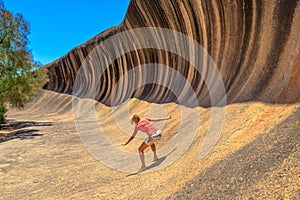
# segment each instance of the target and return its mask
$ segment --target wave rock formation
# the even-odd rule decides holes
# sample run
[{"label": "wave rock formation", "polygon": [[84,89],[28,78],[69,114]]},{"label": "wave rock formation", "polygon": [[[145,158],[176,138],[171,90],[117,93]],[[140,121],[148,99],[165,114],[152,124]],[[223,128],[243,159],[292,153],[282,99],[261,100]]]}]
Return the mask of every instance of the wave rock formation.
[{"label": "wave rock formation", "polygon": [[[226,93],[227,103],[254,101],[261,101],[269,103],[289,103],[300,102],[300,4],[298,0],[267,0],[263,1],[255,0],[228,1],[222,0],[213,1],[207,0],[170,0],[166,1],[154,0],[131,0],[126,16],[121,24],[101,33],[80,46],[73,49],[63,57],[47,65],[50,81],[44,88],[61,93],[72,94],[76,77],[82,64],[96,46],[116,35],[129,30],[146,27],[159,27],[173,30],[184,34],[198,42],[214,61],[222,78]],[[176,79],[163,80],[167,77],[158,73],[169,74],[169,70],[173,69],[182,74],[194,90],[200,106],[211,106],[210,92],[207,86],[207,80],[213,83],[218,73],[211,73],[208,67],[203,74],[194,70],[192,64],[182,57],[171,52],[158,49],[146,48],[124,53],[112,62],[104,64],[108,66],[95,87],[95,99],[104,104],[110,104],[114,87],[124,74],[130,70],[149,63],[158,63],[168,67],[166,71],[153,73],[149,67],[146,71],[138,71],[136,83],[123,82],[122,89],[117,95],[126,92],[132,85],[141,83],[141,79],[146,76],[151,79],[158,79],[162,82],[168,82],[168,86],[163,86],[156,84],[148,84],[141,86],[128,96],[120,99],[122,101],[133,97],[151,102],[161,103],[178,101],[177,97],[167,87],[176,83]],[[87,89],[87,85],[83,81],[76,83],[76,89],[82,91]],[[204,59],[200,55],[186,52],[196,60]],[[154,33],[151,37],[162,43],[165,38],[159,38]],[[112,55],[98,55],[105,60]],[[120,51],[120,47],[115,43],[115,51]],[[183,86],[179,88],[183,92],[187,89]],[[94,64],[93,69],[102,67]]]}]

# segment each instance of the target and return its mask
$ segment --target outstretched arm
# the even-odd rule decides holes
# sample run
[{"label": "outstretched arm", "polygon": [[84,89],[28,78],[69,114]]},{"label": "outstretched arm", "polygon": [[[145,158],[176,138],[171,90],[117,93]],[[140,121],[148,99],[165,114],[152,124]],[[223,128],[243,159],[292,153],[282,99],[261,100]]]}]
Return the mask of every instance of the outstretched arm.
[{"label": "outstretched arm", "polygon": [[130,143],[135,137],[138,131],[138,130],[139,129],[135,128],[133,133],[131,137],[130,137],[126,143],[123,143],[120,145],[124,146]]},{"label": "outstretched arm", "polygon": [[124,146],[131,142],[134,138],[134,136],[131,136],[126,143],[123,143],[120,145]]},{"label": "outstretched arm", "polygon": [[168,120],[173,118],[170,116],[166,117],[168,118],[162,118],[150,119],[151,121],[156,122]]}]

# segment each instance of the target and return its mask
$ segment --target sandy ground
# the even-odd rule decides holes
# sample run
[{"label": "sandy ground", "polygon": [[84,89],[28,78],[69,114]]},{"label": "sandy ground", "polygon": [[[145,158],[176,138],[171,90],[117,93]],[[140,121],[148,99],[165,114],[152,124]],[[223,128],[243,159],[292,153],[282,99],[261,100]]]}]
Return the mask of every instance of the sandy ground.
[{"label": "sandy ground", "polygon": [[[291,199],[299,197],[300,184],[299,179],[299,166],[294,163],[299,163],[299,122],[299,104],[281,105],[254,102],[226,105],[226,119],[219,139],[213,150],[203,158],[199,159],[199,152],[211,121],[211,110],[202,108],[187,109],[187,113],[200,112],[199,125],[189,148],[177,159],[178,150],[171,152],[161,150],[177,137],[177,133],[181,125],[187,132],[191,131],[188,121],[183,117],[180,106],[172,103],[160,105],[152,104],[134,99],[130,100],[127,104],[130,112],[139,112],[143,117],[162,115],[171,115],[173,120],[156,125],[163,129],[164,137],[157,144],[160,161],[154,165],[147,156],[147,165],[152,167],[148,170],[135,176],[131,171],[122,171],[112,168],[100,161],[98,156],[93,154],[89,146],[82,142],[82,134],[76,127],[71,96],[48,91],[44,91],[23,110],[12,110],[8,112],[8,119],[11,123],[22,124],[17,131],[6,130],[7,138],[0,143],[0,169],[1,199],[131,199],[170,199],[183,198],[206,199],[210,197],[269,199],[267,198]],[[113,145],[128,152],[128,156],[137,152],[137,148],[143,139],[138,138],[124,148],[119,145],[128,139],[128,134],[133,128],[127,117],[120,118],[117,122],[113,118],[112,109],[91,100],[82,100],[80,104],[86,110],[95,106],[98,127],[87,118],[81,128],[90,131],[93,137],[101,128]],[[139,165],[138,158],[136,163],[126,163],[126,157],[122,160],[109,160],[111,165],[120,164],[129,165],[138,169]],[[265,165],[269,170],[259,170],[260,165],[254,161],[261,157],[264,161]],[[99,148],[102,153],[104,149],[95,139],[94,147]],[[117,112],[122,116],[128,116],[125,109]],[[223,186],[230,185],[230,192],[223,191]],[[242,185],[243,179],[252,183]],[[115,152],[111,152],[110,158],[114,158]],[[289,153],[280,152],[287,148]],[[227,180],[232,177],[232,182],[223,180]],[[271,152],[267,157],[265,152]],[[242,176],[248,173],[252,176]],[[276,164],[273,170],[272,163]]]}]

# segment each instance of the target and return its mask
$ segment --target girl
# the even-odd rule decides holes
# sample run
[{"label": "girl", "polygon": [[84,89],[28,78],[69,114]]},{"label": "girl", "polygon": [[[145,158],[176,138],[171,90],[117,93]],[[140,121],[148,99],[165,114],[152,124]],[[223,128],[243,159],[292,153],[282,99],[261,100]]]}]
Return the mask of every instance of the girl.
[{"label": "girl", "polygon": [[141,169],[140,167],[139,172],[146,170],[145,160],[144,155],[144,150],[150,146],[151,146],[151,150],[153,151],[154,157],[154,161],[157,161],[158,159],[156,152],[156,147],[154,143],[155,142],[159,140],[161,138],[162,134],[161,130],[160,130],[150,123],[155,122],[172,119],[171,118],[171,117],[159,119],[150,119],[148,118],[142,119],[136,114],[132,114],[130,118],[131,122],[136,124],[134,131],[132,135],[128,140],[126,143],[122,143],[123,146],[127,145],[127,144],[133,140],[139,130],[140,131],[145,132],[148,136],[139,147],[138,152],[139,150],[140,158],[142,164]]}]

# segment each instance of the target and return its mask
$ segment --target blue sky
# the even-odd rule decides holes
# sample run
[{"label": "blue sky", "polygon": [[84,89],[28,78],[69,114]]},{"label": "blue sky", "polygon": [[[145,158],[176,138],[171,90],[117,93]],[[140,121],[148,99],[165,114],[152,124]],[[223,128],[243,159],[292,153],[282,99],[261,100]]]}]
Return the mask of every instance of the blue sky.
[{"label": "blue sky", "polygon": [[130,0],[116,0],[112,1],[92,0],[8,0],[4,0],[5,7],[13,13],[22,13],[24,17],[31,25],[31,33],[29,37],[30,42],[29,47],[32,51],[35,60],[45,64],[49,63],[64,55],[73,48],[83,43],[94,36],[110,27],[120,24],[125,16]]}]

